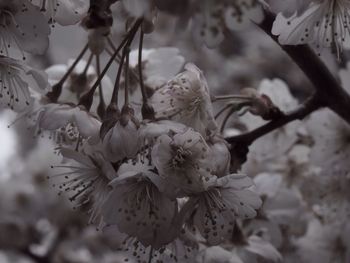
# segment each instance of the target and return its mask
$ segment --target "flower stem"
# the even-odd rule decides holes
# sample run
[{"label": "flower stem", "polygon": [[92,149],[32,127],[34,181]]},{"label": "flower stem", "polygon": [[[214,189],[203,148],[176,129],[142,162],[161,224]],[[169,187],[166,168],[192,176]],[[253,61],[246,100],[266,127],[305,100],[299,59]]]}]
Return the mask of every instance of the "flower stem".
[{"label": "flower stem", "polygon": [[236,99],[246,101],[251,101],[252,99],[252,97],[251,96],[243,95],[221,95],[219,96],[212,96],[214,97],[210,100],[213,102],[219,101],[222,100],[229,100]]},{"label": "flower stem", "polygon": [[147,102],[147,97],[144,85],[144,83],[142,71],[142,57],[143,45],[144,33],[141,26],[140,35],[139,45],[138,56],[138,67],[139,79],[140,87],[142,95],[143,103],[146,104]]},{"label": "flower stem", "polygon": [[125,60],[124,71],[125,77],[124,75],[125,81],[124,79],[125,84],[124,93],[124,104],[127,105],[129,104],[129,58],[130,48],[129,46],[125,46]]},{"label": "flower stem", "polygon": [[62,88],[64,83],[72,72],[78,63],[82,58],[86,52],[88,48],[88,44],[87,43],[81,52],[71,66],[64,75],[59,82],[52,87],[52,91],[48,92],[46,95],[47,99],[48,97],[51,102],[57,102],[58,99],[62,91]]},{"label": "flower stem", "polygon": [[[99,88],[99,100],[100,98],[99,104],[97,109],[97,113],[100,118],[103,119],[105,114],[106,109],[106,105],[104,99],[103,91],[102,87],[102,83],[100,83]],[[101,72],[100,65],[100,59],[99,55],[96,55],[96,63],[97,73],[99,76]]]},{"label": "flower stem", "polygon": [[124,47],[123,52],[118,70],[117,77],[114,88],[110,104],[115,103],[117,103],[118,97],[119,83],[122,69],[126,54],[126,50],[125,47],[128,46],[128,49],[138,29],[141,25],[142,23],[142,19],[138,19],[135,23],[134,25],[129,31],[127,35],[122,42],[116,49],[114,53],[111,57],[108,63],[110,65],[114,61],[118,54],[120,50]]}]

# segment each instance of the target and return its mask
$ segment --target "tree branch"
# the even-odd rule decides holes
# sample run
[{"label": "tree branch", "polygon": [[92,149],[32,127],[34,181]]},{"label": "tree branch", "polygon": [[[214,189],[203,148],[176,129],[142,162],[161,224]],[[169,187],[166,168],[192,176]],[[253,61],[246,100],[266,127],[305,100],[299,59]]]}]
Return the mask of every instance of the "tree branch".
[{"label": "tree branch", "polygon": [[347,122],[350,124],[350,95],[344,90],[336,79],[325,65],[315,53],[308,45],[280,45],[277,36],[272,35],[271,30],[275,19],[275,15],[268,11],[265,11],[265,20],[258,26],[264,31],[277,43],[281,46],[281,47],[295,62],[310,80],[313,84],[316,91],[317,96],[319,96],[323,104],[331,109]]},{"label": "tree branch", "polygon": [[268,11],[265,11],[265,18],[262,23],[258,26],[268,35],[291,57],[313,84],[315,89],[315,93],[313,97],[307,101],[294,111],[284,115],[254,130],[244,134],[232,137],[226,139],[233,147],[232,151],[236,151],[240,148],[240,153],[235,154],[240,156],[240,161],[244,162],[247,154],[249,145],[259,138],[276,129],[280,128],[288,123],[298,119],[302,119],[314,111],[322,107],[328,107],[336,113],[348,123],[350,124],[350,95],[344,90],[336,79],[325,65],[315,53],[308,45],[280,45],[277,36],[272,35],[271,31],[275,19],[275,15]]},{"label": "tree branch", "polygon": [[291,112],[284,114],[281,116],[254,130],[247,133],[225,139],[231,144],[237,144],[249,146],[252,143],[257,139],[269,133],[274,130],[283,126],[293,121],[297,120],[301,120],[307,116],[314,111],[320,108],[322,105],[318,96],[314,96],[306,101],[296,109]]}]

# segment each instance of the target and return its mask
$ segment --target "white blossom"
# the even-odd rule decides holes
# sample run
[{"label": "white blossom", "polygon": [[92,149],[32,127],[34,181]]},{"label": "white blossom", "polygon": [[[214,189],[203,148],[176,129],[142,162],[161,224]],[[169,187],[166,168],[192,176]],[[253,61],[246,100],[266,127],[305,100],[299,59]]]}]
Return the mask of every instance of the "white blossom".
[{"label": "white blossom", "polygon": [[165,134],[160,136],[157,141],[152,150],[152,161],[156,167],[160,175],[179,188],[186,192],[199,192],[205,190],[207,187],[208,183],[213,177],[210,160],[208,158],[209,148],[202,136],[189,128],[186,132],[167,135]]},{"label": "white blossom", "polygon": [[45,73],[30,67],[24,64],[20,61],[4,56],[0,56],[0,103],[4,107],[8,107],[17,112],[23,111],[23,110],[28,108],[33,102],[32,92],[31,91],[28,83],[32,82],[31,88],[37,91],[42,93],[46,91],[48,85],[47,78]]},{"label": "white blossom", "polygon": [[144,166],[144,172],[130,171],[119,174],[119,178],[113,180],[110,184],[113,188],[102,207],[102,212],[104,220],[108,225],[117,225],[120,231],[136,238],[146,247],[151,246],[157,249],[170,242],[175,238],[171,234],[172,221],[177,211],[177,202],[171,200],[166,196],[160,192],[150,177],[158,175],[152,175],[151,167]]},{"label": "white blossom", "polygon": [[193,128],[205,136],[208,132],[212,132],[216,130],[217,126],[214,119],[208,85],[201,71],[193,64],[190,63],[185,65],[185,71],[179,74],[172,79],[164,86],[157,90],[151,98],[151,101],[156,113],[156,118],[168,118],[182,123]]},{"label": "white blossom", "polygon": [[230,30],[238,30],[245,29],[253,21],[257,23],[261,22],[264,16],[263,14],[261,5],[255,0],[220,1],[220,2],[212,0],[206,0],[202,1],[198,1],[198,12],[194,14],[193,20],[194,26],[194,34],[200,42],[204,42],[209,48],[215,47],[223,41],[225,37],[224,34],[226,28]]},{"label": "white blossom", "polygon": [[322,50],[323,47],[331,47],[336,51],[338,56],[340,52],[342,52],[344,46],[349,46],[350,37],[348,29],[350,3],[346,0],[316,0],[311,3],[306,10],[305,10],[300,14],[295,13],[293,16],[286,18],[281,14],[277,16],[273,26],[272,33],[277,36],[280,43],[284,45],[296,45],[309,43],[315,45],[317,49]]},{"label": "white blossom", "polygon": [[[162,47],[154,49],[142,49],[142,70],[145,84],[149,87],[155,89],[159,88],[163,85],[170,79],[180,72],[183,66],[185,61],[184,57],[180,55],[179,49],[174,47]],[[139,50],[134,50],[130,52],[130,66],[136,69],[138,65],[138,56]]]},{"label": "white blossom", "polygon": [[66,162],[61,165],[53,166],[53,168],[58,169],[59,172],[50,177],[54,186],[59,189],[59,194],[64,193],[69,194],[69,201],[76,202],[77,208],[91,201],[90,222],[94,222],[102,224],[100,210],[102,205],[110,190],[109,184],[117,175],[111,164],[105,159],[101,151],[95,148],[90,147],[86,147],[84,152],[79,152],[66,148],[60,148],[59,151],[66,161]]},{"label": "white blossom", "polygon": [[299,258],[305,262],[314,263],[318,262],[327,263],[335,263],[346,262],[350,260],[349,253],[350,246],[349,248],[348,238],[350,229],[349,226],[336,224],[322,224],[318,219],[312,219],[309,223],[306,234],[302,237],[296,241],[296,245]]},{"label": "white blossom", "polygon": [[217,179],[207,190],[199,194],[193,198],[198,198],[198,206],[193,216],[193,224],[197,227],[204,238],[212,245],[220,244],[225,239],[232,237],[235,220],[239,218],[244,219],[250,219],[256,216],[256,210],[261,206],[262,202],[258,195],[247,188],[251,187],[253,185],[253,181],[248,176],[239,174],[232,174]]},{"label": "white blossom", "polygon": [[110,161],[115,162],[123,160],[125,158],[131,158],[129,159],[135,158],[140,148],[141,139],[139,133],[138,128],[133,121],[129,121],[126,125],[121,124],[121,121],[117,121],[113,127],[107,132],[102,141],[104,146],[106,156]]},{"label": "white blossom", "polygon": [[43,130],[53,131],[57,131],[59,129],[64,128],[69,124],[73,124],[73,127],[77,127],[79,133],[83,138],[88,139],[90,138],[95,141],[99,136],[99,132],[101,123],[98,119],[88,112],[81,106],[76,106],[68,104],[60,104],[50,103],[44,106],[43,106],[38,117],[38,127]]},{"label": "white blossom", "polygon": [[27,0],[3,0],[0,4],[0,55],[9,55],[12,51],[13,47],[18,48],[21,53],[23,58],[25,58],[24,51],[36,54],[41,54],[45,52],[48,46],[48,37],[50,30],[45,18],[36,7]]}]

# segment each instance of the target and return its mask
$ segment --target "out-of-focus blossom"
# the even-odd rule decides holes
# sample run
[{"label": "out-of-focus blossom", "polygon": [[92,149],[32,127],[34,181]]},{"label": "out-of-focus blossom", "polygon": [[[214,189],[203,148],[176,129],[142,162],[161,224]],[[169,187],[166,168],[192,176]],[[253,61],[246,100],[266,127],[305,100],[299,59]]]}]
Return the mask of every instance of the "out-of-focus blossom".
[{"label": "out-of-focus blossom", "polygon": [[[58,101],[66,103],[68,102],[73,103],[77,103],[80,97],[90,89],[98,77],[97,73],[94,67],[90,64],[83,60],[81,60],[76,65],[63,85],[62,92]],[[49,78],[49,84],[52,86],[58,83],[66,73],[69,68],[70,68],[74,61],[70,59],[67,64],[60,64],[54,65],[46,69],[46,72]],[[112,93],[113,85],[109,77],[107,75],[102,79],[101,84],[103,91],[103,95],[104,101],[108,101],[110,98]],[[91,111],[96,113],[99,102],[100,94],[95,91],[93,102],[91,106]]]},{"label": "out-of-focus blossom", "polygon": [[243,261],[234,253],[223,248],[219,246],[212,246],[204,249],[199,252],[196,258],[196,262],[199,263],[243,263]]},{"label": "out-of-focus blossom", "polygon": [[[144,79],[145,84],[149,87],[155,89],[159,88],[169,80],[179,73],[183,66],[185,61],[184,57],[180,55],[179,49],[174,47],[163,47],[155,49],[142,49],[142,71]],[[135,51],[130,52],[130,66],[136,69],[138,65],[138,50],[133,50]]]},{"label": "out-of-focus blossom", "polygon": [[193,18],[194,28],[194,35],[198,38],[200,42],[204,42],[209,47],[215,47],[223,41],[225,37],[225,29],[234,30],[238,30],[246,28],[252,21],[257,23],[261,22],[264,16],[262,11],[262,7],[258,1],[254,0],[223,1],[218,2],[211,0],[207,0],[203,1],[196,1],[198,12],[195,13]]},{"label": "out-of-focus blossom", "polygon": [[349,246],[348,238],[350,229],[348,225],[328,224],[322,224],[318,219],[312,219],[309,223],[306,235],[297,240],[296,244],[298,255],[304,262],[317,263],[315,262],[329,263],[346,262],[350,260],[349,251],[350,247]]},{"label": "out-of-focus blossom", "polygon": [[280,253],[268,242],[260,237],[255,235],[252,235],[247,238],[247,244],[238,247],[237,252],[236,252],[242,260],[244,262],[259,262],[260,260],[264,260],[268,262],[270,262],[277,263],[282,262],[282,257]]}]

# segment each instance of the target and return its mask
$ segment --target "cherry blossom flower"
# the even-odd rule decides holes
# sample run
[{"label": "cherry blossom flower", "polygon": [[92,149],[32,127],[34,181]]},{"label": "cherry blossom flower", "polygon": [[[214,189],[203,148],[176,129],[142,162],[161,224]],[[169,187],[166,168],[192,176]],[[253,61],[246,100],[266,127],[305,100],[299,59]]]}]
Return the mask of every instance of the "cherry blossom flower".
[{"label": "cherry blossom flower", "polygon": [[156,167],[160,175],[171,183],[188,193],[196,192],[200,192],[207,189],[208,184],[213,177],[211,169],[211,163],[209,157],[209,147],[201,135],[191,129],[189,129],[184,132],[167,135],[165,134],[160,136],[157,141],[152,150],[152,161]]},{"label": "cherry blossom flower", "polygon": [[40,8],[40,11],[44,13],[47,18],[48,22],[53,24],[57,22],[58,23],[63,26],[72,25],[77,23],[81,20],[88,10],[89,4],[87,1],[81,0],[29,0],[32,4]]},{"label": "cherry blossom flower", "polygon": [[139,121],[135,118],[134,113],[132,108],[128,107],[123,107],[122,111],[120,116],[113,116],[108,122],[111,127],[105,133],[102,138],[102,142],[104,147],[105,154],[108,159],[113,162],[121,161],[125,158],[132,159],[136,157],[136,155],[140,149],[140,145],[141,139],[139,133]]},{"label": "cherry blossom flower", "polygon": [[24,51],[36,54],[42,54],[48,48],[48,37],[50,30],[45,18],[36,7],[27,0],[5,0],[0,3],[0,55],[8,55],[12,50],[13,44],[22,54],[23,59],[24,57]]},{"label": "cherry blossom flower", "polygon": [[96,222],[103,225],[103,221],[101,221],[101,214],[100,209],[108,194],[110,189],[108,183],[118,176],[117,175],[111,164],[105,159],[101,151],[95,148],[87,146],[84,152],[79,152],[66,148],[60,148],[59,151],[66,161],[63,165],[51,166],[60,172],[50,177],[54,187],[58,187],[59,191],[59,194],[66,193],[70,195],[69,200],[76,203],[77,208],[78,207],[91,201],[90,222]]},{"label": "cherry blossom flower", "polygon": [[32,93],[29,87],[28,83],[32,83],[31,87],[37,91],[42,93],[45,92],[48,86],[47,77],[44,73],[40,71],[30,67],[24,64],[20,61],[4,56],[0,56],[0,103],[6,107],[8,107],[17,112],[21,111],[27,108],[33,103]]},{"label": "cherry blossom flower", "polygon": [[140,139],[137,126],[131,121],[125,126],[118,121],[107,133],[104,138],[103,141],[107,158],[112,162],[116,162],[121,160],[125,158],[135,158],[137,153],[139,149]]},{"label": "cherry blossom flower", "polygon": [[279,36],[278,39],[281,44],[286,45],[296,45],[309,43],[315,45],[317,49],[321,50],[325,47],[331,47],[337,53],[338,57],[344,46],[349,46],[350,42],[350,37],[348,29],[349,17],[348,13],[350,6],[347,0],[318,0],[312,2],[308,7],[308,8],[298,15],[297,13],[290,17],[286,18],[281,14],[277,16],[272,29],[272,34]]},{"label": "cherry blossom flower", "polygon": [[80,136],[86,139],[91,138],[91,140],[98,140],[101,123],[98,119],[86,111],[84,107],[79,105],[77,106],[69,104],[60,104],[50,103],[44,106],[43,106],[37,120],[39,129],[40,127],[42,130],[55,131],[65,127],[69,124],[73,124],[73,127],[76,126],[79,132]]},{"label": "cherry blossom flower", "polygon": [[250,219],[256,216],[256,210],[261,206],[262,202],[258,195],[247,188],[251,187],[253,185],[253,181],[248,176],[239,174],[232,174],[219,178],[210,185],[206,191],[198,194],[191,198],[198,198],[197,207],[193,215],[193,223],[198,229],[204,238],[212,245],[216,245],[220,243],[224,240],[232,236],[235,222],[235,220],[239,218],[244,219]]},{"label": "cherry blossom flower", "polygon": [[170,242],[176,237],[171,234],[172,221],[177,211],[177,203],[161,193],[152,181],[152,177],[158,176],[151,171],[150,168],[144,167],[143,172],[134,171],[130,170],[124,173],[120,173],[118,178],[109,183],[113,188],[102,207],[102,214],[105,222],[109,225],[117,225],[120,231],[129,235],[137,238],[145,247],[150,246],[157,249]]},{"label": "cherry blossom flower", "polygon": [[182,123],[193,128],[206,137],[207,132],[214,132],[217,128],[216,122],[215,122],[207,83],[201,71],[193,64],[190,63],[185,65],[185,71],[177,75],[164,86],[156,91],[151,98],[151,102],[155,110],[157,118],[168,118]]}]

